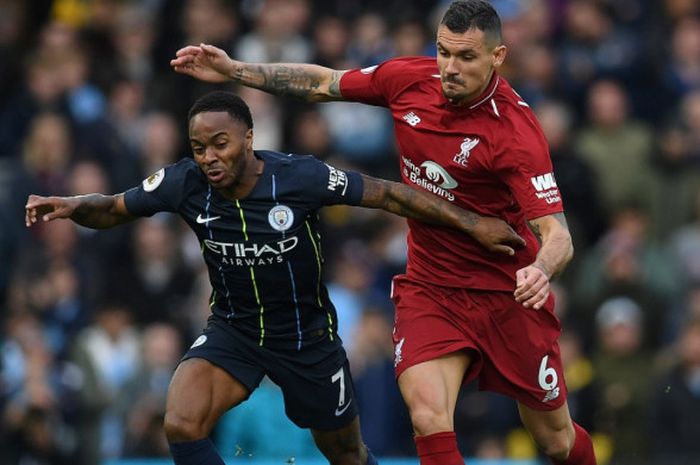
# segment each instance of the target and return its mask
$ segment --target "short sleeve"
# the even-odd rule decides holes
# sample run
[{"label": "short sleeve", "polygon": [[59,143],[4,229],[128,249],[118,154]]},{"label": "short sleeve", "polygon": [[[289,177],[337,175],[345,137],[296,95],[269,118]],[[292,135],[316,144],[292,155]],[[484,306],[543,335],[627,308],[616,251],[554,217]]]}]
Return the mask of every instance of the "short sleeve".
[{"label": "short sleeve", "polygon": [[387,107],[403,81],[407,78],[406,69],[406,59],[394,59],[367,68],[348,70],[342,77],[340,81],[340,92],[345,100]]},{"label": "short sleeve", "polygon": [[182,201],[185,190],[185,184],[188,167],[188,163],[184,160],[174,165],[170,165],[157,171],[142,181],[140,185],[132,188],[125,192],[124,199],[126,207],[130,214],[137,216],[151,216],[158,212],[177,212]]},{"label": "short sleeve", "polygon": [[363,192],[363,180],[361,175],[357,172],[338,169],[309,155],[295,165],[297,171],[294,175],[302,180],[303,197],[311,200],[317,207],[342,204],[356,206],[361,204]]},{"label": "short sleeve", "polygon": [[518,204],[528,220],[564,211],[561,197],[554,174],[551,160],[544,136],[538,129],[529,125],[525,127],[517,128],[512,132],[513,137],[504,141],[504,145],[495,160],[495,169],[499,176],[509,187]]}]

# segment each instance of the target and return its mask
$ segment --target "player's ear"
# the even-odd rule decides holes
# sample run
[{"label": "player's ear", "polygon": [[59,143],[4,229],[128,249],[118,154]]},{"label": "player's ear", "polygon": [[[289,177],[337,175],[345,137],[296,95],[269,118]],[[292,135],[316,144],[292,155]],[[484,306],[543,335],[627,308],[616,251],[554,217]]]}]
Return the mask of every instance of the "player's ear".
[{"label": "player's ear", "polygon": [[499,68],[505,60],[507,53],[507,47],[504,45],[500,45],[495,47],[492,53],[493,59],[493,65],[495,68]]},{"label": "player's ear", "polygon": [[253,129],[251,128],[246,131],[245,138],[246,149],[248,150],[252,150],[253,144]]}]

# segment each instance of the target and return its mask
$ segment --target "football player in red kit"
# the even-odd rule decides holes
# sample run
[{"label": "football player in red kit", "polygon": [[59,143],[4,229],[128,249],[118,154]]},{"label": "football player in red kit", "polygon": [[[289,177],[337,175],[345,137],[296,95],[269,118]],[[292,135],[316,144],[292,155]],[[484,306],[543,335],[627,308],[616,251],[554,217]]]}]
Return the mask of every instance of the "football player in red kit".
[{"label": "football player in red kit", "polygon": [[481,248],[472,238],[451,229],[410,220],[407,274],[394,278],[392,296],[396,310],[394,334],[396,375],[400,389],[409,410],[421,465],[459,465],[465,463],[457,448],[453,416],[461,384],[476,379],[480,389],[504,393],[517,401],[521,420],[539,446],[554,464],[592,465],[596,463],[589,434],[570,419],[558,343],[560,329],[549,288],[550,278],[562,271],[574,253],[545,138],[530,107],[497,72],[507,56],[507,47],[502,43],[500,18],[486,0],[453,1],[437,29],[437,59],[429,57],[396,58],[369,68],[341,71],[308,64],[249,64],[232,60],[221,50],[208,45],[183,47],[170,63],[176,71],[212,82],[233,81],[279,95],[291,95],[311,101],[347,100],[388,107],[393,116],[403,182],[467,209],[506,220],[528,243],[513,256],[498,255]]}]

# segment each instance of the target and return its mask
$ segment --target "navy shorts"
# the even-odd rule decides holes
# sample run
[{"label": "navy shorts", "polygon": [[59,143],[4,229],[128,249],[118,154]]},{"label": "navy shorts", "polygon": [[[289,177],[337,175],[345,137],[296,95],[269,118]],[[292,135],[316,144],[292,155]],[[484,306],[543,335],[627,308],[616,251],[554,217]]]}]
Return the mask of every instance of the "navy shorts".
[{"label": "navy shorts", "polygon": [[248,388],[251,393],[255,390],[265,375],[281,388],[284,397],[285,411],[289,419],[299,427],[325,431],[337,430],[349,424],[358,414],[353,383],[346,355],[339,338],[329,339],[299,349],[274,349],[258,346],[258,340],[242,333],[227,323],[215,317],[211,317],[207,327],[181,359],[202,358],[222,368]]}]

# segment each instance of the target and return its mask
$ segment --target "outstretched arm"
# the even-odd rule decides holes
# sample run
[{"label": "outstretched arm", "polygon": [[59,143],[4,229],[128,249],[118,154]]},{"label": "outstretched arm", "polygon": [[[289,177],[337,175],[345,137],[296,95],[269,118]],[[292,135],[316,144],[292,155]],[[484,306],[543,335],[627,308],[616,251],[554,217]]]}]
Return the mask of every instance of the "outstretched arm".
[{"label": "outstretched arm", "polygon": [[83,226],[95,229],[106,229],[130,221],[137,218],[129,214],[125,204],[123,194],[108,196],[100,194],[88,194],[69,197],[46,197],[34,195],[29,195],[25,208],[25,223],[28,228],[40,219],[45,222],[61,218],[68,218]]},{"label": "outstretched arm", "polygon": [[538,309],[546,302],[550,288],[550,278],[562,272],[573,256],[574,249],[564,213],[558,213],[538,218],[530,221],[531,229],[541,238],[541,247],[534,262],[530,265],[516,272],[516,289],[514,293],[515,300],[522,303],[524,307],[531,307]]},{"label": "outstretched arm", "polygon": [[360,206],[372,208],[379,208],[403,216],[430,223],[439,224],[453,227],[469,234],[483,246],[490,251],[514,255],[515,249],[525,245],[525,241],[506,223],[498,218],[484,217],[470,211],[464,210],[425,192],[415,189],[403,184],[362,175],[363,179],[363,194]]},{"label": "outstretched arm", "polygon": [[233,60],[222,49],[206,44],[195,46],[187,46],[177,51],[176,56],[170,63],[175,71],[209,82],[220,83],[232,80],[246,86],[262,90],[275,95],[290,96],[313,102],[343,100],[339,87],[340,78],[345,72],[311,64],[251,64]]}]

